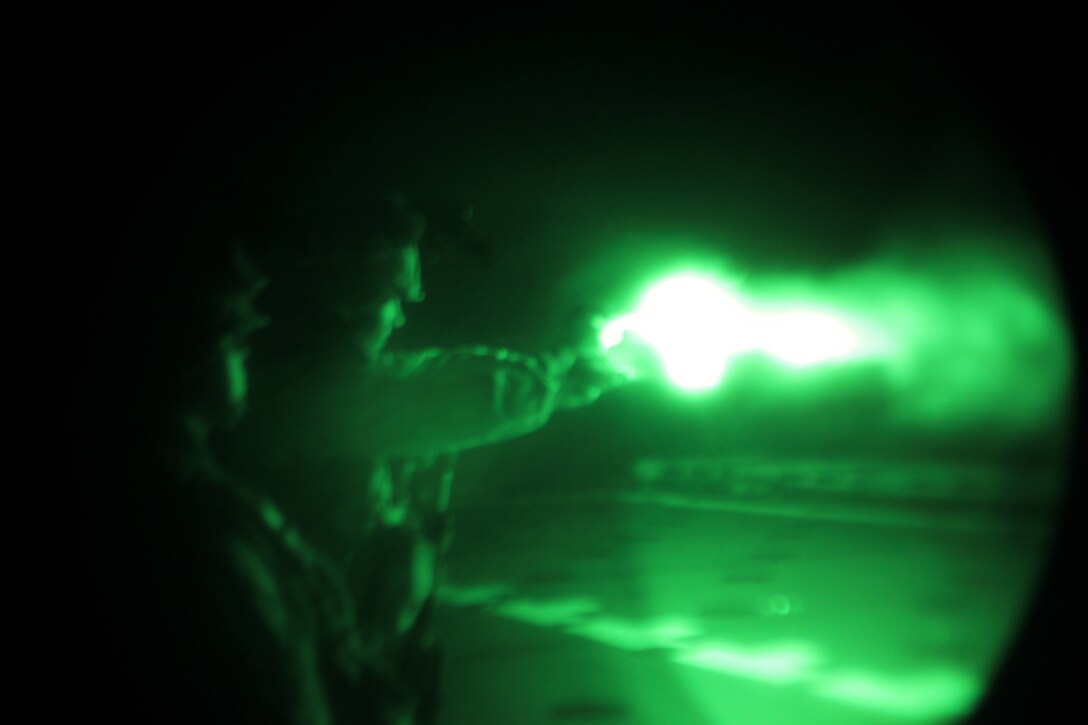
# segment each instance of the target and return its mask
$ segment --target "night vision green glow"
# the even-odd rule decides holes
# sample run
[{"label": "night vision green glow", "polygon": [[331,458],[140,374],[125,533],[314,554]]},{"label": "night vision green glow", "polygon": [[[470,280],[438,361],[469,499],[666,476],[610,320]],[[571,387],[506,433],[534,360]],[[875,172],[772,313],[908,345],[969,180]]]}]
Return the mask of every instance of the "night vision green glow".
[{"label": "night vision green glow", "polygon": [[237,406],[243,404],[246,398],[248,389],[248,380],[245,365],[245,355],[237,350],[227,350],[224,359],[228,399]]},{"label": "night vision green glow", "polygon": [[729,357],[747,345],[749,316],[732,292],[708,277],[694,274],[682,274],[667,278],[652,287],[644,296],[639,307],[635,312],[612,321],[602,329],[600,340],[605,347],[612,347],[622,340],[625,332],[632,331],[656,350],[661,357],[667,375],[678,387],[695,390],[714,387],[723,377]]},{"label": "night vision green glow", "polygon": [[742,288],[726,275],[712,274],[705,265],[666,275],[649,285],[627,312],[611,318],[599,329],[599,342],[614,365],[634,378],[660,374],[681,391],[706,391],[721,385],[740,356],[761,356],[787,371],[819,366],[846,368],[863,361],[870,372],[878,371],[890,401],[887,416],[891,422],[937,431],[960,431],[971,425],[1010,431],[1032,431],[1053,421],[1064,405],[1073,369],[1072,344],[1062,316],[1044,282],[1031,278],[1031,258],[1002,246],[999,239],[989,244],[958,242],[925,252],[911,253],[909,243],[891,246],[864,262],[818,277],[798,273],[747,279]]},{"label": "night vision green glow", "polygon": [[810,309],[803,309],[766,314],[752,326],[758,331],[753,335],[757,342],[756,347],[782,362],[795,366],[803,366],[824,362],[849,359],[859,352],[862,347],[860,333],[845,321],[829,312]]},{"label": "night vision green glow", "polygon": [[655,350],[670,381],[679,388],[695,391],[713,388],[721,382],[731,357],[742,353],[761,352],[787,365],[798,367],[859,357],[865,348],[861,332],[845,319],[830,311],[811,308],[762,310],[740,297],[737,292],[709,275],[686,272],[667,277],[648,288],[634,312],[614,318],[602,327],[598,340],[604,348],[611,349],[620,344],[628,332],[633,333]]}]

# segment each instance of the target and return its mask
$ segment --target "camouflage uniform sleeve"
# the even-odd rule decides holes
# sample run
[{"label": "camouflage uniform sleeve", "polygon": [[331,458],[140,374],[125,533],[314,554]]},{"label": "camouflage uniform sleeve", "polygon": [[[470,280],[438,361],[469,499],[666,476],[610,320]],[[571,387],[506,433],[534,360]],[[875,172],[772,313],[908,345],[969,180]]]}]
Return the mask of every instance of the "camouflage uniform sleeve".
[{"label": "camouflage uniform sleeve", "polygon": [[530,433],[545,425],[556,408],[562,378],[559,362],[545,356],[526,356],[490,348],[470,348],[448,351],[430,350],[388,359],[372,370],[358,366],[327,371],[326,376],[341,377],[327,385],[312,385],[309,398],[299,400],[298,413],[321,422],[310,431],[313,448],[349,458],[371,456],[436,456],[498,442]]}]

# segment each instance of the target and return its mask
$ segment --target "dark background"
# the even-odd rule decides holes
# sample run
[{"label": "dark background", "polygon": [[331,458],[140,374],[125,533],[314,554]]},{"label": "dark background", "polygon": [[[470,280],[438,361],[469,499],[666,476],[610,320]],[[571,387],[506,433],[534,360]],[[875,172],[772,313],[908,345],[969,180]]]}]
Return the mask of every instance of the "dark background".
[{"label": "dark background", "polygon": [[[1066,289],[1074,289],[1072,255],[1078,236],[1070,180],[1076,179],[1072,20],[1041,5],[999,10],[980,3],[951,3],[920,10],[914,4],[752,7],[727,3],[723,9],[616,7],[577,10],[398,4],[398,9],[324,15],[233,3],[195,3],[182,7],[100,10],[58,24],[54,54],[47,58],[60,80],[48,88],[59,124],[47,150],[59,151],[52,199],[73,198],[77,233],[42,250],[50,256],[55,295],[37,291],[41,312],[66,315],[112,285],[112,272],[134,248],[169,260],[177,231],[231,230],[244,238],[290,223],[300,205],[347,187],[399,189],[414,197],[463,199],[475,203],[482,228],[496,241],[490,266],[462,256],[428,271],[429,303],[413,311],[399,344],[476,342],[543,343],[564,311],[593,295],[570,280],[581,263],[611,251],[604,242],[632,229],[692,226],[705,236],[730,238],[729,255],[754,273],[827,268],[865,259],[884,225],[936,214],[1021,228],[1037,213],[1052,241]],[[1073,526],[1080,513],[1080,486],[1073,486],[1052,575],[1014,658],[981,714],[986,722],[1030,722],[1072,700],[1071,672],[1063,648],[1079,622],[1068,589]],[[503,451],[466,461],[470,473],[520,464],[527,479],[565,438],[604,428],[595,455],[568,459],[570,471],[594,458],[604,468],[649,444],[654,431],[617,428],[619,407],[584,414]],[[659,409],[661,425],[701,431],[686,413]],[[662,398],[637,404],[669,406]]]}]

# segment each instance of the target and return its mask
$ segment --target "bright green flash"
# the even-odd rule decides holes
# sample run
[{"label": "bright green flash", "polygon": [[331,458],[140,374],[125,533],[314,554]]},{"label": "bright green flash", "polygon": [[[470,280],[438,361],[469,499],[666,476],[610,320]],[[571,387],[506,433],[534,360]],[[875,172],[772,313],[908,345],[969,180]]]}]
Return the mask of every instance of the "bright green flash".
[{"label": "bright green flash", "polygon": [[859,333],[843,320],[829,312],[803,309],[764,314],[762,324],[753,326],[762,333],[758,336],[758,347],[782,362],[798,367],[824,362],[848,359],[854,356],[862,347]]},{"label": "bright green flash", "polygon": [[671,382],[679,388],[695,391],[716,387],[724,377],[730,358],[741,353],[760,351],[790,366],[802,366],[854,357],[862,350],[860,335],[844,320],[827,311],[800,309],[761,311],[746,303],[734,290],[708,275],[687,272],[670,276],[654,284],[646,291],[634,312],[614,318],[601,329],[599,341],[607,350],[619,344],[627,332],[632,332],[656,351]]}]

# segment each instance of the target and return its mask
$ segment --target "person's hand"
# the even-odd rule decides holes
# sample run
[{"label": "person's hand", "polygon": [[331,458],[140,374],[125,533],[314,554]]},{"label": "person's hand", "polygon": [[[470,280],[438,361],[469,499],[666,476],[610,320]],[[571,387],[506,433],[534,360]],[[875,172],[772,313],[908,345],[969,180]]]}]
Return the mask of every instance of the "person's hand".
[{"label": "person's hand", "polygon": [[568,358],[569,364],[561,375],[560,386],[556,400],[556,407],[560,409],[569,409],[583,407],[594,402],[607,392],[629,382],[630,375],[618,368],[607,357],[599,353],[572,353]]},{"label": "person's hand", "polygon": [[635,333],[629,331],[624,333],[621,341],[599,353],[607,359],[611,366],[622,373],[628,381],[641,380],[650,380],[659,378],[663,375],[662,362],[660,357],[653,348]]}]

